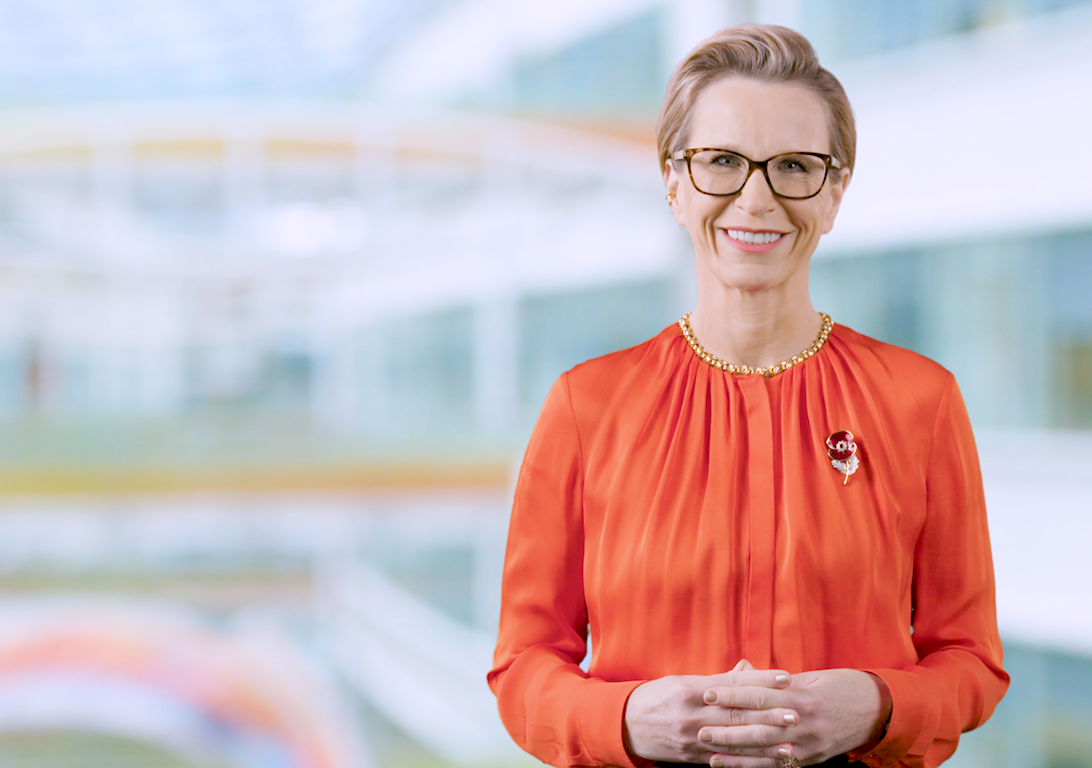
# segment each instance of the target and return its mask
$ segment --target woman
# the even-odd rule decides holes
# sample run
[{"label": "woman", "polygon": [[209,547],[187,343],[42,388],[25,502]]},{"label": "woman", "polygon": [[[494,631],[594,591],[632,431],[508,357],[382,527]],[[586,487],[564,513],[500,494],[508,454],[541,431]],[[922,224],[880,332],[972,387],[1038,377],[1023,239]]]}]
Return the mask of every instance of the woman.
[{"label": "woman", "polygon": [[[831,230],[854,165],[853,117],[841,85],[817,63],[808,41],[786,28],[750,25],[724,30],[700,45],[680,64],[669,84],[657,131],[668,204],[694,244],[699,289],[695,311],[644,344],[584,363],[563,375],[549,393],[520,471],[510,528],[499,639],[490,679],[505,725],[519,745],[555,767],[691,763],[752,768],[861,762],[874,766],[936,766],[953,754],[959,735],[987,719],[1007,687],[994,610],[992,569],[979,467],[965,408],[951,374],[918,355],[859,335],[814,310],[808,294],[809,261],[821,236]],[[588,673],[581,671],[589,625],[593,655]]]}]

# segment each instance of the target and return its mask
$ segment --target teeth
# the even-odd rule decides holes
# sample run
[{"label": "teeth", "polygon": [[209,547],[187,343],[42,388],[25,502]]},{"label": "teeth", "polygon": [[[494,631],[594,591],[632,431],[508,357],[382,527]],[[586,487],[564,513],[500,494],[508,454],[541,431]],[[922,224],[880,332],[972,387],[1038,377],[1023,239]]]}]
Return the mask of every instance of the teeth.
[{"label": "teeth", "polygon": [[750,244],[758,244],[762,245],[771,243],[779,239],[783,233],[757,233],[738,230],[726,230],[728,235],[733,239]]}]

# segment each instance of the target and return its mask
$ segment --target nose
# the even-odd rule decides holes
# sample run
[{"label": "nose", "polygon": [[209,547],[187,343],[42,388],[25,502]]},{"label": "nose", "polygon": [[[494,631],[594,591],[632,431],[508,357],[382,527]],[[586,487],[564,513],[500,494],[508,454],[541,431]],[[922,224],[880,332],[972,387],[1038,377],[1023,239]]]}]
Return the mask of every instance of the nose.
[{"label": "nose", "polygon": [[766,180],[765,176],[759,168],[754,167],[743,187],[737,195],[734,204],[742,210],[752,216],[760,216],[774,209],[776,205],[776,199]]}]

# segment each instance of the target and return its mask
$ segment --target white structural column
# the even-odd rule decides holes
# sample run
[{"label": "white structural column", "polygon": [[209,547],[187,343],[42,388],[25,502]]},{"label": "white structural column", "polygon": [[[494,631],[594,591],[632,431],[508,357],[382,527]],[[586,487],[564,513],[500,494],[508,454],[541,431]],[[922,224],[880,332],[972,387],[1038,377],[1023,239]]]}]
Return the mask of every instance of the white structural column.
[{"label": "white structural column", "polygon": [[360,351],[360,366],[357,373],[361,394],[358,413],[359,423],[366,437],[375,440],[388,439],[398,431],[396,401],[392,379],[392,359],[394,350],[387,328],[380,326],[367,328],[358,332],[362,335],[354,342]]},{"label": "white structural column", "polygon": [[354,135],[353,190],[363,223],[360,252],[353,255],[363,265],[382,260],[382,255],[389,255],[390,241],[382,239],[391,229],[383,224],[396,220],[405,211],[400,209],[401,192],[397,152],[399,136],[393,125],[378,125],[374,124],[359,125]]},{"label": "white structural column", "polygon": [[[475,424],[479,432],[495,434],[511,431],[519,414],[519,352],[518,297],[513,287],[496,278],[511,266],[502,258],[483,271],[481,292],[474,306],[473,371]],[[485,253],[506,254],[512,242],[517,241],[520,233],[529,231],[528,206],[504,207],[513,197],[518,200],[531,191],[527,171],[528,147],[514,136],[498,133],[484,138],[480,150],[483,158],[481,195],[487,205],[496,204],[507,213],[491,230],[483,246]]]},{"label": "white structural column", "polygon": [[183,354],[184,316],[182,290],[158,282],[154,285],[133,285],[128,289],[136,294],[127,306],[123,319],[128,329],[117,328],[114,333],[126,333],[123,354],[131,359],[133,380],[128,402],[120,406],[143,414],[174,415],[182,411],[185,401],[185,363]]},{"label": "white structural column", "polygon": [[397,182],[398,173],[396,151],[398,140],[396,133],[388,128],[380,128],[370,125],[361,127],[354,138],[354,179],[355,193],[362,206],[373,207],[378,202],[384,202]]},{"label": "white structural column", "polygon": [[475,307],[474,322],[474,396],[475,418],[478,430],[487,433],[511,432],[519,417],[519,367],[518,314],[517,299],[513,296],[503,296],[480,301]]},{"label": "white structural column", "polygon": [[312,411],[316,423],[334,432],[352,432],[359,429],[359,410],[358,405],[360,385],[357,380],[357,369],[354,344],[351,335],[344,332],[334,331],[312,339],[312,349],[314,354],[312,388],[310,395]]},{"label": "white structural column", "polygon": [[259,216],[266,202],[265,188],[266,178],[266,152],[264,131],[258,124],[243,122],[232,122],[225,127],[223,142],[223,197],[226,235],[240,245],[247,246],[254,242]]},{"label": "white structural column", "polygon": [[491,638],[496,635],[499,623],[500,603],[505,547],[508,530],[508,510],[506,506],[498,510],[497,514],[483,515],[478,522],[474,533],[473,550],[473,616],[474,628]]},{"label": "white structural column", "polygon": [[336,432],[350,433],[361,430],[361,401],[363,385],[361,380],[359,355],[353,329],[346,319],[352,317],[352,294],[334,285],[320,284],[314,290],[316,294],[328,294],[325,300],[314,294],[309,302],[313,313],[310,346],[313,356],[313,375],[310,395],[312,414],[317,424]]},{"label": "white structural column", "polygon": [[154,298],[158,308],[159,317],[156,335],[152,343],[154,347],[148,355],[150,368],[148,372],[148,409],[160,415],[181,413],[185,407],[187,394],[184,342],[186,336],[185,319],[185,290],[175,286],[161,288]]},{"label": "white structural column", "polygon": [[125,414],[132,406],[132,383],[133,375],[131,354],[127,356],[125,348],[131,340],[131,334],[127,332],[129,323],[134,319],[134,299],[120,286],[113,286],[112,290],[104,291],[99,300],[97,331],[101,336],[94,354],[97,369],[96,396],[101,411],[110,415]]},{"label": "white structural column", "polygon": [[95,247],[106,257],[118,257],[129,241],[126,227],[132,202],[132,147],[125,129],[118,122],[97,125],[92,131],[90,178],[97,230],[90,239]]},{"label": "white structural column", "polygon": [[742,0],[678,0],[665,4],[665,24],[664,67],[666,72],[671,72],[681,59],[698,43],[723,27],[751,20],[748,4]]},{"label": "white structural column", "polygon": [[802,22],[802,0],[757,0],[754,4],[754,21],[766,24],[775,24],[799,30]]}]

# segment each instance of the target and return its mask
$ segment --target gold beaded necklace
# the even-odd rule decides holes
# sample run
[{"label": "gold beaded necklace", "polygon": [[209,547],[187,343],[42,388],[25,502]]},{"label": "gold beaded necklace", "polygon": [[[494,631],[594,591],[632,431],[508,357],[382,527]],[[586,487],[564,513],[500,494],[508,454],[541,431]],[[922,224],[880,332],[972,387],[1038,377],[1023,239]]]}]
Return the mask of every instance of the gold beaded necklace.
[{"label": "gold beaded necklace", "polygon": [[683,335],[696,355],[711,366],[729,373],[743,375],[760,374],[767,378],[784,371],[802,362],[817,353],[825,344],[834,325],[832,318],[824,313],[820,313],[822,317],[822,324],[818,335],[809,348],[794,356],[790,359],[769,367],[754,367],[729,363],[720,359],[706,351],[697,340],[689,324],[690,313],[686,313],[679,322]]}]

